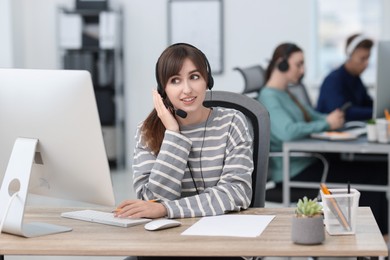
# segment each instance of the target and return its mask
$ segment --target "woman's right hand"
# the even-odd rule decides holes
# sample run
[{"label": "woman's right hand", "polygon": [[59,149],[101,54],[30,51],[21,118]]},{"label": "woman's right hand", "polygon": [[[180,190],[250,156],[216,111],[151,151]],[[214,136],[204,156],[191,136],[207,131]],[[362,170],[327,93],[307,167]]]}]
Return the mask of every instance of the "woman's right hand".
[{"label": "woman's right hand", "polygon": [[328,114],[328,115],[326,118],[326,120],[330,126],[330,129],[333,130],[338,129],[342,127],[345,121],[344,114],[340,109],[337,109]]},{"label": "woman's right hand", "polygon": [[149,201],[140,200],[136,199],[137,200],[126,200],[119,204],[114,212],[114,217],[120,217],[124,218],[128,217],[135,218],[159,218],[167,216],[167,211],[165,207],[161,203]]},{"label": "woman's right hand", "polygon": [[170,130],[175,132],[179,132],[179,125],[177,121],[172,113],[165,105],[160,95],[157,91],[158,90],[153,90],[153,100],[154,106],[157,112],[157,114],[167,130]]}]

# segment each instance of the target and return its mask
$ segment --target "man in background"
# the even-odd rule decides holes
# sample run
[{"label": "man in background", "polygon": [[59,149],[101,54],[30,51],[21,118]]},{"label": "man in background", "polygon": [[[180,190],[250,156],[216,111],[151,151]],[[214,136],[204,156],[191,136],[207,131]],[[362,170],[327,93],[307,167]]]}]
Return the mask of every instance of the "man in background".
[{"label": "man in background", "polygon": [[366,88],[361,80],[360,76],[367,67],[373,44],[373,41],[362,34],[356,34],[351,36],[347,39],[346,48],[347,59],[345,63],[330,73],[324,80],[321,87],[319,98],[317,104],[317,111],[324,113],[329,113],[337,108],[341,108],[345,104],[350,102],[351,106],[345,111],[345,117],[346,121],[359,120],[367,120],[372,117],[373,109],[373,103],[372,99],[368,94]]}]

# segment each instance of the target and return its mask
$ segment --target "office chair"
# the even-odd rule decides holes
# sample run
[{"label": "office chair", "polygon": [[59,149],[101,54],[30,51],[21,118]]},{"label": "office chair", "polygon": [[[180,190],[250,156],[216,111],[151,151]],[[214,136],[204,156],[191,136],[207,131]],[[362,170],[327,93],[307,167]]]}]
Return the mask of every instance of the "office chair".
[{"label": "office chair", "polygon": [[[305,86],[303,83],[300,82],[296,84],[290,84],[287,89],[297,98],[300,103],[309,107],[313,108],[312,103],[309,96]],[[329,162],[323,154],[315,152],[292,152],[289,157],[312,157],[316,158],[320,160],[324,166],[322,176],[320,182],[326,182],[328,174],[329,168]],[[267,196],[266,200],[274,202],[282,202],[282,189],[275,189],[276,185],[271,181],[267,181]],[[295,202],[306,194],[305,182],[300,182],[294,181],[289,183],[295,188],[294,192],[291,192],[291,202]],[[270,152],[269,157],[283,157],[283,152]]]},{"label": "office chair", "polygon": [[[233,69],[240,72],[244,78],[245,84],[244,89],[241,93],[256,98],[257,98],[261,89],[265,84],[265,70],[259,65],[256,65],[248,67],[243,68],[237,67]],[[288,89],[302,104],[312,106],[312,104],[306,89],[304,85],[300,82],[301,83],[289,85]],[[319,153],[299,152],[291,153],[290,154],[291,157],[314,157],[320,159],[324,165],[324,168],[321,180],[321,182],[325,182],[328,173],[329,165],[327,159],[323,155]],[[282,189],[276,189],[276,185],[272,180],[268,180],[266,184],[267,197],[266,200],[273,202],[282,202]],[[296,190],[290,194],[293,199],[302,197],[302,194],[305,194],[305,190]],[[283,153],[274,152],[270,152],[268,157],[281,157]],[[301,183],[294,183],[299,187],[300,185],[305,186]]]},{"label": "office chair", "polygon": [[[315,192],[311,192],[313,196],[310,196],[307,191],[308,188],[305,181],[290,181],[290,187],[295,188],[294,190],[290,192],[290,203],[294,203],[298,201],[298,199],[305,196],[312,197],[320,197],[319,190]],[[312,152],[291,152],[289,157],[313,157],[319,159],[322,163],[324,167],[320,182],[318,183],[325,183],[326,181],[329,170],[329,163],[325,156],[320,153]],[[266,187],[266,201],[276,203],[283,203],[283,196],[282,198],[283,192],[282,187],[276,187],[276,184],[272,180],[268,180]],[[270,152],[269,157],[282,157],[284,153],[280,152]]]},{"label": "office chair", "polygon": [[[290,84],[287,89],[297,98],[300,103],[307,106],[312,107],[312,103],[305,87],[301,82],[296,84]],[[323,154],[315,152],[292,152],[289,157],[312,157],[316,158],[320,160],[324,166],[322,176],[320,182],[326,182],[327,177],[329,169],[329,162]],[[281,189],[276,189],[275,188],[275,184],[270,180],[267,184],[267,201],[278,202],[282,202],[282,193]],[[292,192],[291,193],[291,202],[294,202],[306,195],[305,188],[305,182],[293,181],[289,183],[295,188],[299,188]],[[284,153],[280,152],[270,152],[270,157],[282,157]],[[304,189],[298,189],[302,187]],[[275,189],[274,191],[271,189]]]},{"label": "office chair", "polygon": [[[304,84],[300,82],[296,84],[290,84],[288,87],[289,91],[298,99],[301,104],[308,106],[312,108],[313,108],[313,105],[309,96],[306,88]],[[297,153],[292,153],[293,155],[303,157],[311,156],[317,158],[322,161],[324,165],[324,169],[323,174],[321,180],[321,182],[325,182],[327,177],[329,166],[329,164],[326,158],[322,154],[318,153],[301,153],[295,152]]]},{"label": "office chair", "polygon": [[305,86],[301,83],[296,83],[298,84],[291,84],[288,86],[288,90],[302,103],[300,104],[307,105],[313,108],[313,106],[307,91]]},{"label": "office chair", "polygon": [[242,94],[224,91],[208,91],[206,97],[204,105],[208,107],[215,106],[230,108],[233,108],[242,112],[246,117],[249,125],[249,129],[253,139],[253,147],[254,169],[252,176],[252,185],[253,193],[250,207],[264,207],[265,201],[265,189],[267,180],[268,166],[268,158],[270,146],[270,128],[269,113],[261,103],[249,97]]},{"label": "office chair", "polygon": [[242,68],[238,67],[232,68],[235,70],[239,71],[243,77],[244,79],[244,90],[240,93],[247,95],[248,95],[256,99],[257,99],[260,89],[264,86],[265,82],[265,72],[263,68],[259,65],[255,65],[253,66]]}]

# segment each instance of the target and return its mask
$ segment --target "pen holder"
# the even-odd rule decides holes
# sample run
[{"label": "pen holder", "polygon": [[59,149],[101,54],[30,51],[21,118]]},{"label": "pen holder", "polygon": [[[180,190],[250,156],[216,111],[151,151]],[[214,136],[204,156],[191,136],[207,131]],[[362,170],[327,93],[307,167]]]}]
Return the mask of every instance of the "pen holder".
[{"label": "pen holder", "polygon": [[385,119],[378,119],[376,120],[377,134],[377,139],[379,143],[389,143],[390,141],[390,121],[389,121]]},{"label": "pen holder", "polygon": [[323,205],[324,215],[324,222],[326,230],[330,235],[352,235],[356,233],[356,227],[357,211],[359,203],[360,196],[360,192],[355,189],[351,189],[349,194],[347,189],[329,189],[331,194],[327,195],[321,190],[321,196]]}]

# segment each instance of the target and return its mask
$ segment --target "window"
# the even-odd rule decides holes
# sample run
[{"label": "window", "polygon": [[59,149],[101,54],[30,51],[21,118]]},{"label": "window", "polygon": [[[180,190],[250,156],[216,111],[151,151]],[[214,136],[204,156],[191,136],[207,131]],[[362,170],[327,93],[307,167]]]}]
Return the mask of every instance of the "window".
[{"label": "window", "polygon": [[[364,0],[317,0],[318,20],[318,47],[317,77],[322,80],[329,72],[344,62],[346,58],[345,49],[345,44],[348,37],[353,34],[358,33],[362,33],[366,34],[376,42],[380,38],[382,21],[383,0],[372,0],[368,1]],[[369,65],[362,75],[363,81],[367,84],[371,85],[375,82],[376,74],[376,47],[375,43],[371,53]]]}]

